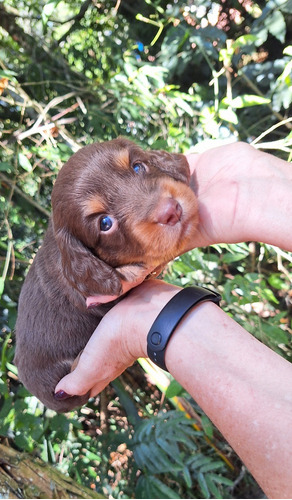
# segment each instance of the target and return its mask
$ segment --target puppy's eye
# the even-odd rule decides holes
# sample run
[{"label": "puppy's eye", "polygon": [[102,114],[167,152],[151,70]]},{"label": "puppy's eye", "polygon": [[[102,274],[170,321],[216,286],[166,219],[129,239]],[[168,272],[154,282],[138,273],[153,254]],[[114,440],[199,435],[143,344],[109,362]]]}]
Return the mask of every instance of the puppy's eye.
[{"label": "puppy's eye", "polygon": [[135,173],[145,173],[147,170],[146,166],[142,163],[141,162],[137,162],[133,165],[133,169]]},{"label": "puppy's eye", "polygon": [[100,221],[100,230],[103,232],[109,231],[112,228],[113,224],[113,223],[112,219],[108,216],[104,216]]}]

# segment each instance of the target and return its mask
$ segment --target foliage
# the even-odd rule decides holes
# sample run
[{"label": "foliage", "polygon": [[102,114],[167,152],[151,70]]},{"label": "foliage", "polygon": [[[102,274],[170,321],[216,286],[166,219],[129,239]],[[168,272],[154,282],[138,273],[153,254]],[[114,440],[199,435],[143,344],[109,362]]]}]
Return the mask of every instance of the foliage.
[{"label": "foliage", "polygon": [[[170,498],[202,497],[207,498],[256,497],[259,491],[247,472],[242,473],[240,462],[188,395],[173,384],[161,404],[161,393],[145,379],[138,365],[121,378],[122,384],[107,389],[105,393],[81,410],[64,416],[48,411],[19,384],[13,360],[14,339],[13,335],[19,291],[28,267],[41,242],[49,218],[51,189],[58,170],[74,151],[85,144],[124,135],[147,147],[185,152],[191,149],[200,151],[226,140],[244,140],[286,159],[291,157],[291,121],[288,114],[292,99],[291,68],[291,0],[247,0],[228,2],[205,0],[198,2],[147,0],[112,2],[53,0],[49,2],[30,0],[0,2],[0,214],[0,314],[1,320],[0,435],[18,449],[36,453],[82,483],[112,497],[132,497],[134,488],[137,497]],[[291,307],[292,255],[274,247],[253,242],[234,245],[215,245],[205,249],[196,249],[169,264],[165,279],[183,286],[193,283],[216,287],[222,294],[224,308],[235,320],[281,355],[291,360]],[[174,398],[184,397],[199,417],[195,422],[172,410]]]},{"label": "foliage", "polygon": [[[182,493],[173,484],[171,489],[166,483],[170,483],[169,475],[184,487],[187,497],[192,497],[195,491],[198,498],[210,498],[212,494],[217,498],[222,498],[222,489],[220,493],[220,486],[225,485],[232,487],[233,481],[223,476],[225,466],[224,461],[212,458],[207,450],[202,450],[202,445],[197,438],[203,433],[194,429],[192,421],[182,417],[181,413],[168,411],[166,414],[162,413],[142,423],[136,430],[134,438],[134,457],[136,464],[142,471],[136,486],[136,498],[180,498]],[[158,476],[167,475],[161,480]]]}]

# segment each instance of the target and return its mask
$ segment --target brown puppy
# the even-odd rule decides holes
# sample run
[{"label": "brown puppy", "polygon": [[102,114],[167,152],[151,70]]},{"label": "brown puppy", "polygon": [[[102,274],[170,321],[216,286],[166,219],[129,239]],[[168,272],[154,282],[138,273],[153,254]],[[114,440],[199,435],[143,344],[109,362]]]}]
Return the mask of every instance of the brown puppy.
[{"label": "brown puppy", "polygon": [[154,270],[158,271],[169,261],[186,250],[196,230],[197,218],[197,205],[195,196],[189,185],[189,166],[184,156],[160,151],[145,151],[130,141],[122,138],[87,146],[75,153],[59,172],[52,194],[52,215],[44,241],[32,264],[21,291],[16,328],[16,352],[15,359],[20,379],[31,393],[37,396],[46,406],[60,412],[68,411],[85,403],[89,395],[61,400],[55,398],[54,389],[59,380],[70,371],[73,361],[84,347],[103,316],[121,295],[123,281],[135,282]]}]

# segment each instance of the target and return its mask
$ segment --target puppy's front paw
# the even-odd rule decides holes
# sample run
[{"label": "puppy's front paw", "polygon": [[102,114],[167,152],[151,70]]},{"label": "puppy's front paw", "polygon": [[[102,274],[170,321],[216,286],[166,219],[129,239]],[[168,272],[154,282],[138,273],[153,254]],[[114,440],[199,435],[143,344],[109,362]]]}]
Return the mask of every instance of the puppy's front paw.
[{"label": "puppy's front paw", "polygon": [[125,265],[117,267],[116,270],[124,281],[132,283],[141,282],[142,282],[151,271],[152,270],[146,270],[144,266],[137,264],[128,264],[130,265]]},{"label": "puppy's front paw", "polygon": [[[121,280],[122,289],[120,295],[94,295],[87,297],[86,301],[86,305],[87,309],[93,309],[99,305],[108,303],[121,298],[125,294],[130,290],[135,287],[142,283],[146,278],[151,277],[152,269],[148,269],[138,264],[134,264],[130,265],[125,265],[115,268]],[[158,270],[161,271],[161,266]],[[155,277],[157,274],[155,271]]]}]

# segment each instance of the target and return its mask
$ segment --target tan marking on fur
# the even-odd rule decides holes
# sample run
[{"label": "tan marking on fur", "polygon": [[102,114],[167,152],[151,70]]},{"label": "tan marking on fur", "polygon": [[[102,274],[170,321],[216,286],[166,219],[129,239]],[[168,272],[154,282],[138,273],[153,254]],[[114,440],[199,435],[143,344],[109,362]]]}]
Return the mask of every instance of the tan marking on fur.
[{"label": "tan marking on fur", "polygon": [[125,170],[129,168],[129,150],[127,149],[121,149],[120,151],[116,153],[115,158],[115,162],[118,168]]},{"label": "tan marking on fur", "polygon": [[170,260],[175,256],[175,250],[180,233],[180,229],[175,227],[163,227],[158,224],[151,222],[140,222],[133,229],[136,238],[145,250],[144,259],[150,267],[155,267],[164,262]]},{"label": "tan marking on fur", "polygon": [[83,203],[84,207],[84,212],[86,216],[88,216],[97,213],[102,213],[106,211],[106,207],[102,198],[97,195],[93,197],[89,198]]},{"label": "tan marking on fur", "polygon": [[163,226],[155,222],[155,218],[156,207],[153,206],[147,220],[137,222],[133,220],[131,225],[134,236],[145,249],[145,261],[158,266],[161,262],[167,262],[184,251],[184,249],[193,238],[197,230],[198,218],[197,201],[195,196],[191,189],[183,183],[179,183],[171,180],[164,180],[161,184],[161,192],[160,196],[172,197],[179,202],[183,210],[182,221],[173,226]]}]

